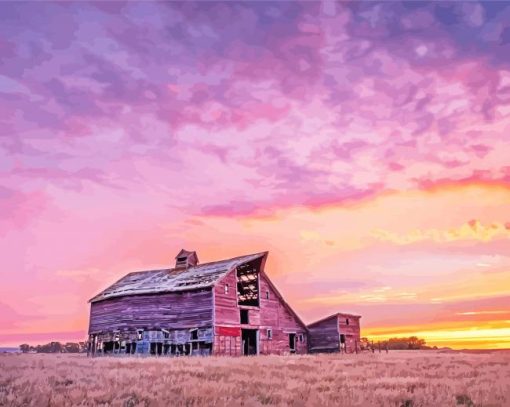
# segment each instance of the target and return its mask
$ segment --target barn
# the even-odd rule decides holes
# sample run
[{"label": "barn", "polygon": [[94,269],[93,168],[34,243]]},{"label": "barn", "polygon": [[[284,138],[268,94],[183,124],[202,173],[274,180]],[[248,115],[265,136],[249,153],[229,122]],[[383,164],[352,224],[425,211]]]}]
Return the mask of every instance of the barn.
[{"label": "barn", "polygon": [[286,302],[264,271],[268,252],[257,253],[224,260],[201,264],[195,251],[180,250],[175,259],[175,268],[152,270],[129,273],[90,300],[89,355],[116,354],[188,355],[242,355],[308,353],[307,327]]},{"label": "barn", "polygon": [[311,353],[324,352],[344,352],[349,353],[358,352],[360,345],[360,320],[361,316],[350,313],[336,313],[308,325],[309,345],[309,349]]}]

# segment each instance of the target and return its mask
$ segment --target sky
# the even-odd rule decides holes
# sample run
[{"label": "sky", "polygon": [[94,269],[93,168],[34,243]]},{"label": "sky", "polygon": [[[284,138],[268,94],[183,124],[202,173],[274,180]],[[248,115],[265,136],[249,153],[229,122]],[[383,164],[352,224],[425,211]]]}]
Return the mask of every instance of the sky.
[{"label": "sky", "polygon": [[362,334],[376,340],[396,336],[419,335],[432,345],[460,348],[510,348],[510,2],[389,2],[342,3],[318,2],[169,2],[57,2],[1,2],[0,11],[0,346],[86,339],[90,298],[130,271],[172,266],[179,249],[197,250],[201,263],[268,250],[267,273],[306,324],[337,311],[361,313]]}]

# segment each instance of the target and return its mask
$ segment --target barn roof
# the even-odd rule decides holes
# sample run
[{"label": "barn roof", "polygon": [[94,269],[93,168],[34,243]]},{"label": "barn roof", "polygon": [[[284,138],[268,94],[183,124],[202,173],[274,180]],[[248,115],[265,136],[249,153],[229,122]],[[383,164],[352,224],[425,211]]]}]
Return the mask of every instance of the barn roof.
[{"label": "barn roof", "polygon": [[106,289],[91,299],[89,302],[95,302],[111,298],[130,295],[149,294],[164,292],[172,292],[185,291],[203,288],[211,287],[231,270],[240,265],[257,259],[266,256],[268,252],[262,252],[209,263],[200,264],[189,268],[185,270],[165,269],[153,270],[134,272],[128,274]]}]

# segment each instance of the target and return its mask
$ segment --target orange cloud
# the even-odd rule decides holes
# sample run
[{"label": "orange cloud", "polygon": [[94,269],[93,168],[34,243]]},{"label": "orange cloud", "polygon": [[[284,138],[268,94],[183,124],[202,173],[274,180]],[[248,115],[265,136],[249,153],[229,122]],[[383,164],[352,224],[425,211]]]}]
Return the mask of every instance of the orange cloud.
[{"label": "orange cloud", "polygon": [[437,229],[416,229],[404,234],[400,234],[381,229],[375,229],[371,232],[371,236],[379,240],[391,242],[399,245],[403,245],[426,241],[441,242],[449,242],[463,240],[490,241],[495,239],[510,238],[510,225],[508,222],[504,223],[496,222],[486,225],[482,224],[479,220],[471,220],[458,227],[445,230]]},{"label": "orange cloud", "polygon": [[459,315],[470,316],[485,315],[506,314],[510,314],[510,311],[500,310],[489,310],[487,311],[476,311],[460,312],[455,315]]}]

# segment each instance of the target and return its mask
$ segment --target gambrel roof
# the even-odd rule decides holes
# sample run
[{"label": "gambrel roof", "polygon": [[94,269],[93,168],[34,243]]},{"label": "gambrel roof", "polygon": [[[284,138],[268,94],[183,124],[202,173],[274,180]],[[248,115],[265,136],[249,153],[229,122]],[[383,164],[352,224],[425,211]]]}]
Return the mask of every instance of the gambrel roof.
[{"label": "gambrel roof", "polygon": [[115,297],[131,295],[186,291],[210,287],[214,285],[229,272],[240,265],[267,256],[267,252],[262,252],[209,263],[200,264],[184,270],[168,269],[153,270],[134,272],[128,274],[106,289],[88,301],[90,302],[96,302]]}]

